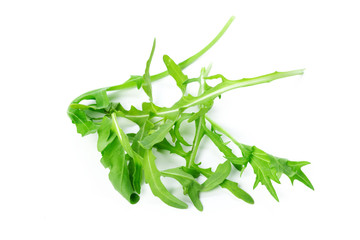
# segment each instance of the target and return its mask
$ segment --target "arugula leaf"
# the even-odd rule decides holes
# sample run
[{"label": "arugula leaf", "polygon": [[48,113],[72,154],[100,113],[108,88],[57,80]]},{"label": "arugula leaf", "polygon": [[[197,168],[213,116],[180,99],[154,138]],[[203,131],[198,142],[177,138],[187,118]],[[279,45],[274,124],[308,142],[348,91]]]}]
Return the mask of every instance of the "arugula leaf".
[{"label": "arugula leaf", "polygon": [[281,166],[282,172],[288,176],[291,181],[292,185],[294,181],[294,180],[298,180],[311,189],[314,190],[314,188],[310,181],[304,173],[302,172],[301,167],[302,167],[311,163],[310,162],[304,161],[297,162],[293,161],[288,161],[290,160],[280,158],[279,161],[279,165]]},{"label": "arugula leaf", "polygon": [[198,112],[192,114],[190,118],[189,117],[188,122],[191,122],[197,119],[198,118],[203,116],[212,108],[213,104],[213,100],[211,100],[205,104],[202,104],[202,106]]},{"label": "arugula leaf", "polygon": [[140,126],[142,126],[149,116],[149,113],[139,110],[133,106],[130,107],[130,110],[126,111],[128,110],[123,109],[121,105],[118,105],[117,108],[114,109],[116,112],[118,116],[126,118],[130,120]]},{"label": "arugula leaf", "polygon": [[135,158],[131,158],[130,162],[129,163],[129,170],[133,185],[137,192],[140,193],[140,187],[142,179],[143,172],[142,167],[142,161],[140,157],[140,156],[144,156],[144,153],[145,149],[141,146],[139,142],[143,139],[143,137],[147,135],[149,131],[153,126],[151,122],[147,120],[139,130],[132,140],[132,144],[131,146],[135,153],[132,154],[136,154]]},{"label": "arugula leaf", "polygon": [[168,133],[174,124],[174,121],[170,120],[167,121],[160,126],[158,130],[157,130],[151,134],[145,137],[140,143],[145,149],[150,149],[157,143],[161,142],[165,137]]},{"label": "arugula leaf", "polygon": [[251,147],[243,144],[242,143],[241,147],[245,157],[249,162],[253,168],[256,175],[256,179],[254,185],[254,189],[260,181],[266,187],[274,198],[278,201],[279,200],[270,180],[272,180],[280,184],[280,180],[279,179],[282,173],[285,173],[290,179],[293,184],[295,179],[303,183],[311,189],[314,189],[311,183],[306,176],[301,170],[301,167],[310,163],[308,162],[292,162],[286,159],[278,158],[266,153],[260,149],[254,146]]},{"label": "arugula leaf", "polygon": [[144,76],[135,75],[131,75],[129,79],[126,81],[131,82],[135,82],[136,84],[137,89],[140,89],[144,82]]},{"label": "arugula leaf", "polygon": [[68,115],[72,121],[72,123],[76,125],[77,131],[79,133],[83,136],[85,136],[96,132],[98,127],[87,115],[85,112],[85,111],[77,109],[71,108],[69,108],[67,114],[68,112]]},{"label": "arugula leaf", "polygon": [[229,161],[225,161],[224,163],[218,165],[217,169],[215,171],[202,185],[202,191],[209,191],[216,187],[223,182],[227,178],[230,173],[231,169],[231,166]]},{"label": "arugula leaf", "polygon": [[121,142],[117,134],[113,132],[113,128],[115,123],[110,119],[105,116],[98,130],[99,137],[98,140],[98,150],[101,152],[102,156],[101,162],[105,168],[110,168],[109,177],[112,184],[117,191],[126,199],[133,204],[139,201],[139,197],[134,191],[133,186],[130,180],[129,172],[125,156],[125,152]]},{"label": "arugula leaf", "polygon": [[97,148],[99,152],[102,152],[116,137],[116,132],[115,134],[112,130],[112,120],[107,117],[104,117],[102,122],[100,126],[97,131],[98,133],[98,137]]},{"label": "arugula leaf", "polygon": [[184,113],[175,123],[174,126],[174,137],[184,145],[187,146],[191,146],[182,136],[180,132],[180,126],[183,121],[187,119],[191,118],[191,116],[193,115]]},{"label": "arugula leaf", "polygon": [[170,206],[183,209],[188,207],[186,203],[183,202],[177,198],[168,191],[163,184],[160,179],[161,175],[160,171],[156,168],[155,161],[155,157],[153,154],[151,149],[147,149],[145,152],[144,159],[144,164],[145,180],[150,186],[152,192],[155,196],[159,197],[162,201]]},{"label": "arugula leaf", "polygon": [[139,130],[134,137],[132,141],[133,142],[131,148],[132,146],[133,150],[141,156],[143,156],[145,150],[140,143],[141,140],[149,134],[150,130],[154,128],[154,124],[148,119],[149,120],[146,120],[140,128]]},{"label": "arugula leaf", "polygon": [[225,188],[230,191],[233,195],[242,200],[250,204],[254,204],[254,201],[252,197],[242,189],[238,186],[238,183],[226,179],[219,185],[223,188]]},{"label": "arugula leaf", "polygon": [[93,90],[81,95],[75,99],[74,99],[72,103],[79,103],[83,100],[95,100],[96,104],[96,108],[103,108],[107,107],[110,103],[110,101],[107,95],[107,89],[105,88],[100,88],[102,89]]},{"label": "arugula leaf", "polygon": [[[153,101],[152,95],[152,91],[151,80],[150,74],[149,72],[150,66],[155,49],[156,41],[156,39],[154,39],[152,48],[150,56],[146,64],[146,66],[145,73],[143,78],[144,80],[142,84],[143,89],[145,92],[149,97],[151,102]],[[138,82],[137,85],[138,86],[139,86]],[[140,79],[136,80],[139,81],[139,80]]]},{"label": "arugula leaf", "polygon": [[273,197],[278,201],[279,201],[278,197],[274,188],[270,180],[272,180],[280,184],[280,178],[282,173],[286,174],[290,179],[293,185],[294,180],[298,180],[311,189],[314,190],[313,186],[310,181],[302,171],[300,168],[310,163],[305,161],[299,162],[289,161],[289,160],[282,158],[275,157],[269,154],[254,146],[250,146],[242,144],[237,141],[228,133],[217,124],[209,118],[206,119],[211,123],[213,128],[221,132],[231,139],[240,149],[243,155],[243,163],[245,167],[247,162],[249,162],[253,168],[256,178],[253,188],[255,189],[257,185],[261,182],[268,190]]},{"label": "arugula leaf", "polygon": [[163,60],[165,64],[169,74],[175,79],[177,85],[181,90],[184,95],[186,87],[186,86],[182,84],[189,78],[185,75],[184,75],[181,69],[168,55],[164,55],[163,58]]},{"label": "arugula leaf", "polygon": [[[253,198],[247,193],[239,187],[237,183],[227,179],[225,179],[221,184],[220,182],[219,186],[228,190],[235,196],[240,199],[250,204],[253,204],[254,202]],[[203,175],[208,178],[211,177],[213,173],[210,168],[204,169],[197,166],[193,166],[192,169],[196,171],[197,171]]]},{"label": "arugula leaf", "polygon": [[223,141],[220,135],[214,132],[209,130],[204,124],[203,126],[203,130],[204,128],[205,133],[213,142],[217,147],[224,155],[224,157],[230,161],[239,171],[241,171],[243,166],[242,167],[243,161],[239,160],[241,159],[235,155],[232,151]]},{"label": "arugula leaf", "polygon": [[137,152],[133,151],[133,150],[130,144],[128,137],[118,125],[115,112],[114,114],[113,112],[111,116],[112,118],[113,124],[112,126],[120,142],[124,149],[128,154],[131,158],[131,181],[134,188],[136,192],[140,193],[140,186],[142,179],[142,158]]},{"label": "arugula leaf", "polygon": [[121,145],[118,141],[115,140],[107,146],[102,152],[102,157],[101,161],[104,166],[105,167],[110,169],[109,178],[112,184],[117,191],[126,199],[131,203],[134,204],[138,202],[140,198],[134,191],[130,180],[127,165],[125,158],[125,154],[124,150]]},{"label": "arugula leaf", "polygon": [[259,182],[266,186],[266,187],[272,196],[278,201],[279,201],[278,197],[274,188],[271,182],[271,180],[275,181],[275,182],[280,184],[280,181],[276,173],[276,171],[270,167],[271,161],[271,160],[268,155],[265,155],[264,152],[259,149],[255,147],[251,147],[242,145],[243,146],[244,156],[249,162],[253,168],[256,175],[256,176],[255,182],[253,188],[255,189]]},{"label": "arugula leaf", "polygon": [[159,150],[166,150],[170,152],[171,153],[176,154],[184,158],[186,158],[189,154],[190,153],[186,153],[182,147],[179,141],[176,141],[174,146],[169,143],[165,137],[162,141],[154,145],[155,148]]},{"label": "arugula leaf", "polygon": [[183,186],[185,190],[185,194],[187,193],[189,196],[194,205],[199,211],[203,211],[203,206],[199,198],[199,194],[202,189],[202,187],[195,179],[191,174],[187,173],[180,167],[180,168],[167,169],[167,170],[161,172],[161,175],[166,177],[170,177],[175,179]]}]

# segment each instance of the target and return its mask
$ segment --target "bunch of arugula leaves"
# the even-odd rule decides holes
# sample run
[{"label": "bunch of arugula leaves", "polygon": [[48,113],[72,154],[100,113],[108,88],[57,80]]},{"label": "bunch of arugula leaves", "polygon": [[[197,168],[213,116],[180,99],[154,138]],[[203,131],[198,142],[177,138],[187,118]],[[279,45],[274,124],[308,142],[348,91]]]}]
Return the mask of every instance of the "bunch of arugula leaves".
[{"label": "bunch of arugula leaves", "polygon": [[[156,44],[154,40],[150,56],[147,62],[144,75],[131,76],[129,80],[119,85],[98,89],[85,93],[73,100],[68,109],[68,115],[82,136],[98,133],[97,149],[102,155],[101,162],[105,168],[109,168],[109,178],[115,189],[132,204],[138,203],[143,179],[149,185],[153,194],[161,199],[164,203],[177,208],[187,208],[187,204],[180,200],[168,191],[162,182],[160,177],[167,177],[175,179],[182,185],[184,194],[188,196],[198,210],[203,211],[203,206],[199,197],[202,192],[209,191],[219,186],[228,190],[238,198],[253,205],[254,201],[251,196],[239,187],[237,183],[228,179],[231,170],[235,169],[242,173],[249,163],[256,175],[254,188],[260,183],[264,185],[273,197],[278,201],[278,197],[271,181],[279,183],[282,174],[286,174],[293,184],[296,179],[312,189],[312,184],[300,168],[310,163],[305,161],[297,162],[273,156],[254,146],[250,146],[240,143],[221,127],[205,115],[211,108],[215,99],[225,92],[238,88],[269,82],[278,79],[303,74],[303,69],[284,72],[277,72],[253,78],[245,78],[238,80],[229,80],[220,74],[209,76],[210,68],[203,68],[199,77],[189,78],[181,71],[196,60],[213,46],[225,32],[233,21],[232,16],[217,36],[204,48],[193,56],[178,64],[173,61],[169,56],[164,55],[163,60],[167,70],[151,77],[149,71]],[[182,97],[172,106],[168,108],[155,105],[152,99],[152,83],[169,75],[172,77],[182,92]],[[127,111],[119,102],[111,102],[107,93],[114,91],[119,91],[136,87],[144,90],[149,97],[149,102],[144,102],[140,110],[133,106]],[[208,137],[224,156],[225,161],[219,164],[215,170],[208,168],[203,168],[196,161],[199,145],[204,136]],[[154,151],[161,151],[161,149],[184,158],[184,166],[174,168],[161,171],[156,167]],[[188,143],[184,138],[180,130],[180,125],[185,121],[195,124],[195,131],[192,143]],[[128,119],[139,126],[139,132],[125,134],[118,124],[118,117]],[[236,156],[223,139],[224,135],[240,149],[242,156]],[[200,85],[198,93],[195,97],[187,93],[187,89],[194,81]],[[220,83],[212,87],[206,83],[213,79],[221,79]],[[201,174],[207,179],[201,184],[197,181]],[[95,100],[90,104],[81,104],[81,100]],[[191,150],[185,152],[185,147]],[[190,110],[198,107],[194,112]]]}]

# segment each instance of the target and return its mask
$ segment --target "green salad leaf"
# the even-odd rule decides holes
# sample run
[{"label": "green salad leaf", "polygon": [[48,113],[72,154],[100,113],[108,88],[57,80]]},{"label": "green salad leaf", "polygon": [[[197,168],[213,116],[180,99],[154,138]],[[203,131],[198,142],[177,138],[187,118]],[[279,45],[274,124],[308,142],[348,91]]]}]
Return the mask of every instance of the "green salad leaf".
[{"label": "green salad leaf", "polygon": [[187,204],[183,202],[170,193],[166,188],[161,181],[160,176],[161,178],[161,173],[157,168],[155,164],[155,157],[151,149],[149,149],[145,151],[144,158],[144,164],[145,180],[149,185],[153,194],[161,199],[162,201],[170,206],[177,208],[187,208]]},{"label": "green salad leaf", "polygon": [[[202,211],[204,207],[201,201],[201,194],[220,187],[229,191],[236,197],[250,204],[254,203],[253,198],[244,190],[240,187],[240,183],[229,179],[232,171],[238,172],[237,178],[241,181],[243,171],[250,165],[255,175],[254,189],[261,183],[277,201],[280,201],[272,182],[279,183],[282,175],[286,175],[292,184],[296,180],[313,190],[313,185],[301,169],[310,163],[306,161],[291,161],[271,155],[255,146],[250,146],[239,142],[219,125],[206,115],[224,93],[240,88],[271,82],[275,80],[303,74],[303,69],[281,72],[275,72],[257,77],[243,78],[236,80],[229,80],[221,74],[209,75],[212,66],[201,69],[199,76],[189,77],[182,71],[194,62],[210,49],[223,35],[234,19],[232,16],[223,28],[208,45],[192,56],[178,64],[167,55],[162,56],[166,70],[156,75],[150,75],[150,67],[154,55],[156,42],[155,38],[143,75],[130,75],[129,79],[122,84],[93,90],[85,93],[76,98],[70,103],[67,113],[72,122],[76,126],[77,132],[83,136],[98,133],[97,149],[102,155],[101,162],[104,167],[109,169],[109,179],[115,189],[131,204],[137,203],[140,199],[141,188],[144,182],[148,184],[153,194],[166,204],[173,207],[183,209],[189,205],[172,194],[162,182],[162,178],[171,178],[177,181],[182,188],[184,195],[188,197],[197,210]],[[153,97],[152,84],[168,75],[172,77],[182,94],[180,98],[170,107],[165,107],[154,104]],[[108,95],[112,92],[120,92],[131,88],[135,88],[146,93],[149,98],[140,108],[131,107],[126,110],[120,102],[115,102]],[[223,159],[217,159],[217,168],[203,168],[199,158],[199,148],[204,138],[210,140],[219,152],[223,154]],[[166,161],[170,161],[176,156],[183,160],[183,165],[160,171],[156,163],[165,159],[156,159],[155,151],[164,153]],[[119,118],[127,119],[137,126],[138,130],[127,133],[120,127]],[[194,85],[199,85],[198,93],[194,95],[189,94],[189,89]],[[182,130],[189,124],[194,126],[192,135]],[[235,148],[239,148],[241,156],[236,155],[228,142],[233,142]],[[221,82],[214,86],[210,86],[207,82],[218,78]]]}]

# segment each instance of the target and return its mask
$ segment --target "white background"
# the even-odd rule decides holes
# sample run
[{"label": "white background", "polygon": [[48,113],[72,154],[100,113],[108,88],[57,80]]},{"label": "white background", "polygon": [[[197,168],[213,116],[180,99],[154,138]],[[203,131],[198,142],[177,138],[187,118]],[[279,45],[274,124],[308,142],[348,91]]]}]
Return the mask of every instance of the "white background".
[{"label": "white background", "polygon": [[[360,43],[359,30],[360,15],[355,1],[212,1],[144,1],[4,1],[0,2],[0,45],[1,113],[0,202],[0,239],[183,239],[187,238],[256,239],[306,239],[325,238],[359,239],[359,169],[360,165],[359,68]],[[157,37],[157,47],[151,69],[153,74],[163,71],[162,54],[168,54],[179,63],[202,48],[213,38],[232,14],[237,17],[226,34],[211,50],[184,73],[196,77],[201,67],[213,64],[213,74],[221,73],[231,79],[256,76],[272,72],[306,68],[304,76],[284,79],[268,84],[235,90],[223,95],[209,114],[243,143],[255,145],[269,153],[295,161],[308,161],[313,163],[303,168],[315,187],[314,192],[298,182],[291,186],[290,181],[283,176],[281,185],[273,183],[281,200],[278,204],[261,184],[253,191],[254,176],[250,166],[240,180],[240,185],[254,197],[255,205],[249,205],[231,195],[226,190],[218,189],[201,195],[205,211],[199,212],[190,204],[187,210],[172,209],[152,195],[148,186],[143,186],[140,203],[132,206],[114,190],[100,161],[101,154],[96,151],[96,136],[81,137],[66,115],[67,106],[72,99],[86,91],[123,82],[132,74],[143,74],[153,38]],[[155,102],[168,107],[180,94],[169,77],[154,84]],[[210,142],[205,142],[199,160],[210,165],[223,161]],[[141,98],[128,93],[122,100],[125,106],[140,103]],[[171,190],[178,186],[169,181]],[[175,191],[180,198],[189,203],[180,193]]]}]

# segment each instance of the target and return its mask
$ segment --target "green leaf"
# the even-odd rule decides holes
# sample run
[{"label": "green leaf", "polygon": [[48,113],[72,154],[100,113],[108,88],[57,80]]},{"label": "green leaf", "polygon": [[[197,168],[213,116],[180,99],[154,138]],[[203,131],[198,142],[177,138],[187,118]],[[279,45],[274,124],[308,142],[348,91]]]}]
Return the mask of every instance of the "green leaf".
[{"label": "green leaf", "polygon": [[185,81],[181,84],[186,85],[187,85],[194,82],[200,82],[201,80],[201,78],[199,77],[195,78],[190,78]]},{"label": "green leaf", "polygon": [[229,161],[225,161],[224,163],[218,165],[217,169],[215,171],[202,185],[202,191],[209,191],[213,189],[223,182],[227,178],[231,171],[231,165]]},{"label": "green leaf", "polygon": [[[254,202],[253,198],[247,193],[242,189],[239,187],[237,183],[227,179],[225,179],[220,185],[221,187],[226,189],[230,191],[233,195],[242,200],[248,203],[253,204]],[[196,172],[197,171],[206,177],[209,178],[214,174],[211,170],[210,168],[204,169],[197,166],[192,166],[192,170],[193,168]]]},{"label": "green leaf", "polygon": [[161,175],[160,171],[157,168],[155,164],[155,157],[152,151],[153,150],[147,150],[145,151],[144,160],[144,165],[145,180],[149,185],[153,194],[161,199],[162,201],[170,206],[177,208],[181,208],[182,209],[187,208],[187,204],[183,202],[170,193],[163,184],[160,179]]},{"label": "green leaf", "polygon": [[168,55],[164,55],[163,58],[163,60],[165,64],[169,74],[175,79],[177,85],[181,90],[183,94],[184,94],[186,87],[187,86],[182,84],[189,78],[185,75],[184,75],[181,69]]},{"label": "green leaf", "polygon": [[97,108],[106,108],[109,104],[110,102],[105,89],[103,89],[99,91],[95,93],[94,93],[93,97],[95,98]]},{"label": "green leaf", "polygon": [[128,78],[127,82],[135,82],[136,84],[137,89],[140,89],[144,82],[144,76],[135,75],[131,75],[129,79]]},{"label": "green leaf", "polygon": [[141,156],[143,156],[145,150],[140,143],[140,141],[142,141],[144,137],[148,136],[149,132],[154,126],[154,124],[148,120],[146,120],[140,128],[133,139],[133,142],[131,148],[132,146],[133,150]]},{"label": "green leaf", "polygon": [[272,180],[278,183],[280,183],[279,179],[282,173],[286,174],[290,179],[293,184],[295,179],[303,183],[310,188],[314,189],[310,181],[301,170],[301,167],[310,163],[306,162],[293,162],[286,159],[273,156],[254,146],[251,147],[243,144],[242,143],[241,148],[244,156],[249,162],[253,168],[256,175],[254,189],[260,181],[266,187],[273,197],[278,201],[279,201],[276,193],[271,181]]},{"label": "green leaf", "polygon": [[110,103],[109,99],[107,95],[107,88],[100,88],[102,89],[93,90],[81,95],[72,102],[73,103],[79,103],[83,100],[95,100],[95,107],[98,108],[107,108]]},{"label": "green leaf", "polygon": [[242,189],[238,186],[238,183],[225,179],[223,183],[220,184],[221,187],[224,188],[228,189],[232,194],[238,198],[243,200],[244,201],[250,204],[254,204],[254,201],[252,197]]},{"label": "green leaf", "polygon": [[112,120],[107,117],[104,117],[102,122],[100,126],[97,131],[98,133],[98,137],[97,148],[99,152],[101,152],[113,141],[116,136],[116,135],[112,130],[111,132],[112,126]]},{"label": "green leaf", "polygon": [[208,75],[211,69],[212,65],[210,64],[207,68],[203,68],[201,69],[201,73],[200,77],[194,78],[190,78],[183,82],[183,85],[187,85],[194,82],[197,82],[201,84],[202,80],[202,78],[207,77],[208,77]]},{"label": "green leaf", "polygon": [[304,161],[302,161],[298,162],[286,160],[287,159],[279,159],[283,169],[283,173],[287,175],[291,181],[292,185],[294,181],[294,180],[298,180],[311,189],[314,190],[314,188],[310,181],[304,173],[302,172],[301,167],[307,165],[311,163]]},{"label": "green leaf", "polygon": [[201,189],[202,188],[200,184],[199,184],[195,181],[194,180],[187,188],[188,194],[195,207],[200,211],[203,211],[203,206],[200,200],[199,196]]},{"label": "green leaf", "polygon": [[268,154],[259,149],[257,150],[263,152],[262,154],[267,156],[271,161],[271,168],[275,169],[277,175],[280,179],[282,173],[283,173],[288,176],[292,184],[293,184],[294,180],[298,180],[311,189],[314,190],[313,186],[309,180],[306,176],[301,170],[301,166],[302,167],[311,163],[304,161],[297,162],[288,160],[283,158],[279,158]]},{"label": "green leaf", "polygon": [[112,113],[113,130],[116,134],[122,146],[132,159],[131,162],[131,181],[136,192],[140,193],[140,186],[142,179],[142,157],[136,152],[132,149],[130,142],[128,138],[128,137],[119,126],[117,122],[116,115],[115,113]]},{"label": "green leaf", "polygon": [[[189,168],[189,167],[182,166],[181,169],[185,172],[191,174],[194,178],[198,178],[200,176],[200,172],[196,169],[195,169],[192,167]],[[211,172],[211,169],[210,170]]]},{"label": "green leaf", "polygon": [[83,136],[85,136],[96,132],[98,127],[87,115],[85,112],[85,111],[77,109],[69,108],[67,112],[72,122],[72,123],[76,125],[77,131],[79,133]]},{"label": "green leaf", "polygon": [[156,131],[149,135],[145,137],[144,138],[140,143],[145,149],[150,149],[156,144],[162,141],[169,132],[173,125],[174,125],[174,121],[170,120],[168,120],[168,121],[162,124]]},{"label": "green leaf", "polygon": [[149,114],[150,113],[139,110],[133,106],[131,106],[129,111],[127,111],[120,106],[122,105],[117,105],[119,106],[115,109],[117,114],[117,115],[128,119],[132,121],[138,125],[141,126],[145,123],[144,122],[149,118]]},{"label": "green leaf", "polygon": [[174,128],[171,128],[169,132],[171,139],[172,142],[175,142],[176,141],[176,137],[174,132]]},{"label": "green leaf", "polygon": [[[144,77],[143,76],[144,81],[142,85],[143,89],[148,96],[149,96],[151,103],[152,101],[152,88],[151,83],[150,70],[150,66],[155,49],[156,43],[156,39],[154,39],[150,56],[146,64],[146,67]],[[138,86],[139,86],[138,82],[137,85]]]},{"label": "green leaf", "polygon": [[141,185],[143,177],[143,170],[141,158],[137,156],[138,157],[130,158],[129,166],[129,170],[130,178],[132,184],[135,191],[140,194],[141,189]]},{"label": "green leaf", "polygon": [[181,112],[177,110],[175,111],[168,111],[168,108],[161,107],[157,106],[153,103],[149,102],[145,102],[142,104],[142,108],[143,112],[148,113],[150,117],[159,116],[157,117],[162,117],[166,120],[167,119],[173,120],[175,121],[178,117]]},{"label": "green leaf", "polygon": [[153,126],[151,122],[147,120],[139,130],[132,140],[133,141],[131,146],[135,153],[132,153],[137,155],[134,160],[133,158],[129,164],[130,174],[134,187],[138,193],[139,190],[140,192],[140,186],[142,178],[142,173],[143,169],[142,168],[142,164],[140,158],[137,156],[144,156],[145,149],[140,145],[139,141],[141,141],[148,133]]},{"label": "green leaf", "polygon": [[186,173],[181,167],[179,168],[168,169],[161,172],[161,175],[165,177],[170,177],[175,179],[184,187],[185,191],[189,196],[194,205],[199,211],[203,211],[203,206],[199,198],[199,194],[202,188],[200,184],[196,181],[194,177],[188,173]]},{"label": "green leaf", "polygon": [[117,191],[126,199],[132,204],[134,204],[138,202],[140,198],[134,191],[130,179],[126,160],[125,159],[125,152],[117,138],[116,137],[102,152],[102,157],[101,161],[104,166],[105,167],[110,169],[109,178],[112,184]]},{"label": "green leaf", "polygon": [[193,113],[191,117],[188,120],[188,122],[191,122],[197,119],[202,116],[206,116],[204,115],[212,108],[213,104],[213,100],[211,100],[205,104],[203,104],[199,111],[195,113]]},{"label": "green leaf", "polygon": [[159,150],[166,150],[170,152],[171,153],[176,154],[180,156],[185,158],[190,153],[186,153],[179,142],[180,141],[176,141],[174,146],[168,142],[166,138],[165,138],[160,142],[152,146]]},{"label": "green leaf", "polygon": [[245,160],[246,158],[253,168],[254,172],[256,175],[255,183],[254,184],[254,190],[260,181],[268,190],[273,197],[278,201],[279,201],[278,197],[274,188],[270,180],[276,181],[275,182],[281,184],[275,170],[270,167],[271,160],[267,154],[254,146],[252,147],[242,144],[241,149],[243,153]]},{"label": "green leaf", "polygon": [[221,137],[222,136],[218,134],[213,131],[209,130],[204,123],[203,127],[205,134],[209,137],[219,150],[223,153],[225,158],[229,160],[239,171],[241,171],[243,167],[242,165],[243,161],[239,160],[242,158],[237,157],[232,151],[223,141]]},{"label": "green leaf", "polygon": [[258,184],[260,182],[266,186],[271,195],[278,201],[278,197],[274,188],[270,180],[280,183],[279,179],[282,173],[285,173],[290,179],[292,183],[296,180],[298,180],[303,183],[310,188],[314,189],[311,183],[304,173],[302,172],[300,168],[310,163],[308,162],[293,162],[283,158],[278,158],[266,153],[254,146],[250,146],[240,143],[235,139],[227,132],[223,129],[216,123],[207,117],[206,119],[210,122],[213,130],[219,131],[229,137],[231,141],[239,147],[243,155],[243,159],[240,159],[241,162],[245,167],[248,161],[252,166],[256,175],[256,179],[254,185],[254,189]]},{"label": "green leaf", "polygon": [[193,115],[184,113],[175,123],[174,126],[174,134],[177,139],[184,145],[187,146],[191,146],[182,136],[180,132],[180,126],[183,121],[190,118]]}]

